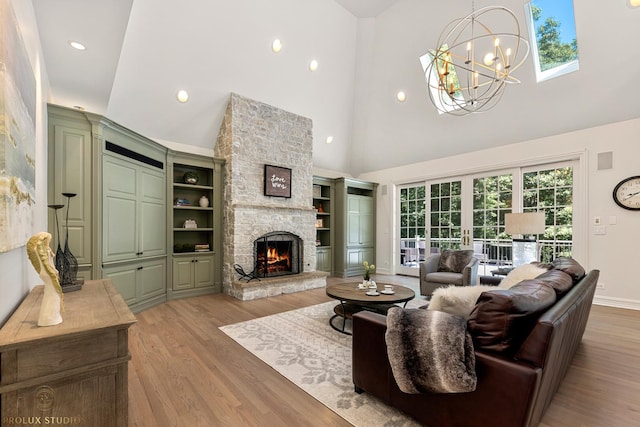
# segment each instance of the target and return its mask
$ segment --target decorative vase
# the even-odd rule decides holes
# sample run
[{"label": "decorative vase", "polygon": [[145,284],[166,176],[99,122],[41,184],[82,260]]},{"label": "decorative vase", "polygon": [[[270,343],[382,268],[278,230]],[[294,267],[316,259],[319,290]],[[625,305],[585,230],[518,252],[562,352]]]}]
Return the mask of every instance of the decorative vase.
[{"label": "decorative vase", "polygon": [[199,200],[199,205],[202,207],[208,207],[209,205],[209,200],[206,196],[202,196]]},{"label": "decorative vase", "polygon": [[69,247],[69,212],[71,199],[76,196],[76,193],[62,193],[63,196],[67,198],[65,229],[65,240],[64,251],[60,252],[60,246],[58,246],[58,251],[56,252],[55,265],[59,273],[59,280],[63,292],[69,292],[79,290],[83,284],[83,279],[77,279],[78,264],[76,258],[72,253]]},{"label": "decorative vase", "polygon": [[199,179],[199,177],[196,173],[192,171],[189,171],[184,174],[184,181],[186,184],[190,184],[194,185],[198,183]]}]

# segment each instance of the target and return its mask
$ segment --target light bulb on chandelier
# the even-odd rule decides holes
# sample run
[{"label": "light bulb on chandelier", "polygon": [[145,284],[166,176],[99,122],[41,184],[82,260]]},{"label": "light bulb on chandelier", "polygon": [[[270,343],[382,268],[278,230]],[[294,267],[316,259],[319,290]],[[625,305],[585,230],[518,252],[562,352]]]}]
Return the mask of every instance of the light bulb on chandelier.
[{"label": "light bulb on chandelier", "polygon": [[[462,115],[489,110],[501,99],[507,84],[521,83],[513,74],[524,62],[529,54],[529,43],[520,34],[520,26],[513,12],[503,6],[487,6],[476,11],[474,3],[471,14],[450,22],[441,33],[437,43],[437,50],[431,50],[420,58],[432,103],[442,113]],[[500,31],[493,31],[488,25],[497,23],[504,28]]]}]

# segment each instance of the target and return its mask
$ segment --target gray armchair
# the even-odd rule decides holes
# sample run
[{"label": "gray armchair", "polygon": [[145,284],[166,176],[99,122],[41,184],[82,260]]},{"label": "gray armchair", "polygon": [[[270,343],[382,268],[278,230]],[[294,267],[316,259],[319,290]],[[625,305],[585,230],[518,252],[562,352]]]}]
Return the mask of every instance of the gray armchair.
[{"label": "gray armchair", "polygon": [[446,250],[439,254],[435,254],[428,257],[425,261],[420,263],[420,291],[421,295],[430,297],[434,290],[439,287],[451,285],[462,286],[474,286],[478,284],[478,259],[473,256],[473,250]]}]

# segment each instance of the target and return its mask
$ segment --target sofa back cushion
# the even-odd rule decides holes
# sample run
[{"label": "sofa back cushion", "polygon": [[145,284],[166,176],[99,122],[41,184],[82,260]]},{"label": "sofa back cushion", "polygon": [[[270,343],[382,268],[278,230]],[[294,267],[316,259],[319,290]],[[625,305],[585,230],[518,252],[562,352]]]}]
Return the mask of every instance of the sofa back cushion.
[{"label": "sofa back cushion", "polygon": [[470,262],[473,255],[473,250],[444,250],[441,254],[438,264],[437,270],[441,272],[446,272],[461,273],[466,265]]},{"label": "sofa back cushion", "polygon": [[556,291],[542,280],[534,279],[523,281],[507,290],[500,289],[483,292],[480,296],[468,320],[468,329],[473,339],[475,350],[485,350],[504,353],[512,355],[528,335],[532,329],[539,315],[556,302]]},{"label": "sofa back cushion", "polygon": [[558,298],[562,297],[565,294],[573,287],[574,283],[571,276],[563,271],[554,269],[547,272],[537,277],[537,279],[542,281],[546,284],[553,288]]},{"label": "sofa back cushion", "polygon": [[574,284],[576,283],[584,277],[586,273],[585,270],[578,262],[571,258],[560,257],[553,260],[552,264],[555,270],[560,270],[571,276]]}]

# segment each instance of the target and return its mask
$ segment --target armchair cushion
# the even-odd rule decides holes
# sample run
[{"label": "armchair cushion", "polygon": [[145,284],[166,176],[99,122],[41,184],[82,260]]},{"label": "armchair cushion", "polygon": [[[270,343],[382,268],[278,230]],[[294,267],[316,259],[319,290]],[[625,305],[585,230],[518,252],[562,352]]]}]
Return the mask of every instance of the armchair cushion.
[{"label": "armchair cushion", "polygon": [[464,268],[467,266],[473,257],[473,250],[444,250],[441,255],[438,264],[437,270],[440,272],[445,272],[462,273]]}]

